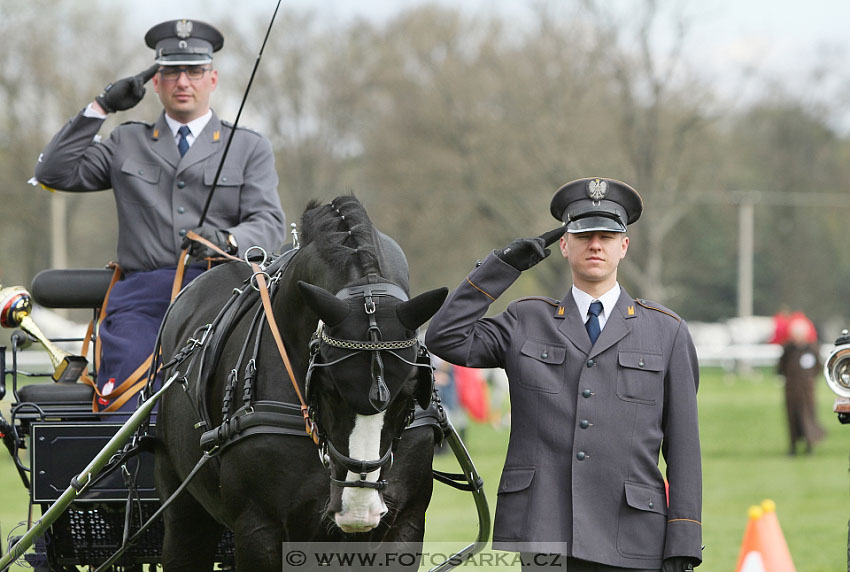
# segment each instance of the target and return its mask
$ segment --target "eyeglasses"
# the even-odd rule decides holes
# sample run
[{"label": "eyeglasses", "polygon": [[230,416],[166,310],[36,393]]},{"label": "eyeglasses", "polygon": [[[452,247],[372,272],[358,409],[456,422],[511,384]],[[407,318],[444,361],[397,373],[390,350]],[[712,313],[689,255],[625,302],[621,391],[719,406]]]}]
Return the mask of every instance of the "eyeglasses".
[{"label": "eyeglasses", "polygon": [[205,72],[209,71],[213,68],[202,66],[164,66],[158,70],[161,77],[164,81],[176,81],[179,77],[181,73],[185,72],[188,79],[194,81],[199,80],[204,76]]}]

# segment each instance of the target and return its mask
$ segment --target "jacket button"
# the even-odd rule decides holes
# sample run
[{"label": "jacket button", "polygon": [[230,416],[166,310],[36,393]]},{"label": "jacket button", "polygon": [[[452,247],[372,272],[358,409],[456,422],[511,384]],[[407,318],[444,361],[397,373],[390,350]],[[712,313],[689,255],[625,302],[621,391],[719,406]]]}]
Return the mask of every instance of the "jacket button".
[{"label": "jacket button", "polygon": [[595,364],[596,363],[594,359],[589,359],[586,364],[588,368],[593,367]]},{"label": "jacket button", "polygon": [[183,237],[187,234],[187,230],[185,229],[180,229],[178,233],[181,237]]},{"label": "jacket button", "polygon": [[654,502],[650,500],[648,504],[649,508],[653,508],[654,506]]},{"label": "jacket button", "polygon": [[185,208],[181,206],[177,208],[177,210],[179,214],[184,214],[185,212]]},{"label": "jacket button", "polygon": [[583,429],[585,429],[589,427],[589,425],[590,425],[588,420],[581,420],[580,423],[580,427]]},{"label": "jacket button", "polygon": [[138,170],[138,175],[142,176],[143,174],[144,176],[144,171],[145,170],[142,169]]},{"label": "jacket button", "polygon": [[548,357],[548,352],[545,351],[540,354],[541,359],[547,359]]},{"label": "jacket button", "polygon": [[182,180],[177,182],[177,187],[181,189],[185,187],[185,181]]},{"label": "jacket button", "polygon": [[638,363],[639,367],[643,368],[645,366],[645,362],[644,361],[642,357]]},{"label": "jacket button", "polygon": [[584,389],[582,392],[582,396],[585,398],[587,398],[591,397],[592,393],[590,389]]},{"label": "jacket button", "polygon": [[577,460],[581,461],[585,460],[586,456],[585,452],[581,451],[579,451],[576,455]]}]

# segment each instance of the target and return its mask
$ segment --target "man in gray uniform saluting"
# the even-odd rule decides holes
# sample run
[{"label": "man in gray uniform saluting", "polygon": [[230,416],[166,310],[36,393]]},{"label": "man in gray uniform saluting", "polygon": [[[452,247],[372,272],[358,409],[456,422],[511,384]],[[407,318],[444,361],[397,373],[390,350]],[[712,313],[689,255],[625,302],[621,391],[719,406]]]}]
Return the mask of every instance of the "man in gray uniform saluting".
[{"label": "man in gray uniform saluting", "polygon": [[[141,73],[109,84],[101,94],[57,133],[40,155],[35,172],[36,181],[47,187],[74,192],[113,189],[119,221],[117,259],[124,276],[111,290],[106,318],[99,328],[102,353],[97,382],[103,395],[99,404],[109,408],[125,382],[132,378],[152,350],[157,331],[167,306],[184,237],[191,229],[227,253],[240,256],[254,244],[271,252],[281,247],[285,236],[285,218],[277,191],[278,182],[271,145],[265,137],[246,129],[237,129],[215,185],[215,191],[202,227],[198,225],[234,126],[219,119],[210,107],[210,98],[218,83],[218,71],[213,68],[213,53],[223,46],[223,37],[213,26],[196,20],[177,20],[160,23],[146,32],[145,43],[155,50],[155,64]],[[130,109],[142,100],[150,79],[164,109],[155,123],[127,122],[114,129],[106,140],[99,141],[96,135],[108,113]],[[216,252],[197,242],[189,250],[195,263],[187,269],[185,280],[191,280],[207,266],[202,261]],[[135,402],[124,399],[121,409],[132,408]]]},{"label": "man in gray uniform saluting", "polygon": [[[660,305],[629,296],[617,282],[617,268],[630,246],[625,227],[638,219],[644,206],[638,193],[626,183],[611,179],[589,178],[566,183],[553,195],[550,210],[565,226],[535,238],[518,239],[487,257],[450,296],[427,328],[426,343],[433,354],[463,367],[504,367],[509,378],[512,421],[510,440],[499,489],[494,529],[493,548],[521,552],[523,566],[551,569],[561,554],[570,572],[651,571],[680,572],[701,563],[701,465],[697,410],[698,366],[695,349],[684,320]],[[502,314],[484,318],[490,305],[525,271],[550,254],[546,247],[557,241],[572,270],[573,286],[560,301],[540,296],[514,300]],[[665,456],[669,498],[665,493],[665,481],[658,466],[660,452]]]}]

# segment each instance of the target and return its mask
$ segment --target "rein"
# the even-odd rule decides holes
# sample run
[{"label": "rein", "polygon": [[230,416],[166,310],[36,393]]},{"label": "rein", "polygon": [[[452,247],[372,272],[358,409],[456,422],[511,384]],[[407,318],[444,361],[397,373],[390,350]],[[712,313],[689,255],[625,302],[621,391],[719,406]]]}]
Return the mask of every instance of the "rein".
[{"label": "rein", "polygon": [[305,423],[305,431],[317,446],[320,442],[315,423],[311,417],[309,408],[302,395],[281,337],[275,320],[264,272],[256,263],[250,263],[254,273],[252,279],[256,279],[266,318],[269,324],[276,345],[300,404],[300,410]]}]

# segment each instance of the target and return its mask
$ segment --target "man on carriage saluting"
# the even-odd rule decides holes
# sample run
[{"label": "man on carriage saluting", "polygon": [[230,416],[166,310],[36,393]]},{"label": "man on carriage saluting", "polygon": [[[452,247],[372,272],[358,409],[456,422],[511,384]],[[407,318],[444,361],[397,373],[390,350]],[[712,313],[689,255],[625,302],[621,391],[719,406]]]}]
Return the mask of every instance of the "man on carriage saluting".
[{"label": "man on carriage saluting", "polygon": [[[251,130],[238,128],[228,149],[233,125],[219,119],[210,106],[210,98],[218,83],[218,71],[213,66],[213,53],[222,48],[224,38],[216,28],[201,21],[184,19],[164,22],[152,27],[145,36],[146,45],[155,50],[155,63],[139,74],[113,82],[55,135],[40,155],[35,170],[35,178],[44,187],[71,192],[113,190],[119,219],[117,263],[121,278],[112,286],[98,333],[99,349],[95,347],[98,393],[94,408],[103,411],[132,411],[137,403],[132,397],[144,384],[158,329],[174,291],[201,273],[219,253],[201,242],[190,243],[186,237],[191,230],[225,253],[241,257],[250,246],[259,246],[271,253],[285,242],[285,218],[277,191],[278,181],[271,144],[265,137]],[[131,120],[116,127],[104,141],[96,136],[107,114],[130,109],[143,99],[147,81],[151,80],[164,109],[154,124]],[[182,277],[181,249],[188,247],[191,260]],[[208,196],[214,188],[215,192],[205,212]]]}]

